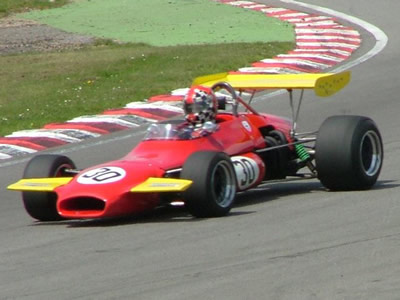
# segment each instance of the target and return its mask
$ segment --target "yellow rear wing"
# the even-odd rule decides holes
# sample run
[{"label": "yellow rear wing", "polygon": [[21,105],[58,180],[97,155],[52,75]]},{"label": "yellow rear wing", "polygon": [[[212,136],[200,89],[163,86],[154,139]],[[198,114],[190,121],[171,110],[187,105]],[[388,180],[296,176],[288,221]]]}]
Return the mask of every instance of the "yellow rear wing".
[{"label": "yellow rear wing", "polygon": [[322,97],[327,97],[334,94],[343,88],[349,83],[351,76],[349,71],[345,72],[339,73],[302,74],[240,74],[220,73],[198,77],[193,81],[193,85],[202,85],[210,87],[219,82],[225,82],[231,85],[235,89],[240,91],[249,90],[283,89],[291,90],[294,89],[313,89],[316,95]]}]

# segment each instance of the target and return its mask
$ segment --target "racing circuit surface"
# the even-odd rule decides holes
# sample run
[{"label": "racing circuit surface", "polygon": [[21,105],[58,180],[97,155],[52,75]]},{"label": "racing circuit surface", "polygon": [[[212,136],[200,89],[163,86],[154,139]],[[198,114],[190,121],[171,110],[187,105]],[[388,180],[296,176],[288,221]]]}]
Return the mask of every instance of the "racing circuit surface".
[{"label": "racing circuit surface", "polygon": [[[77,221],[52,224],[35,223],[25,212],[19,194],[5,190],[6,186],[20,178],[27,159],[10,160],[1,163],[0,179],[2,191],[0,215],[0,299],[246,299],[398,299],[400,292],[400,238],[399,171],[400,157],[398,128],[400,108],[397,85],[400,80],[400,68],[398,61],[400,42],[397,32],[397,12],[400,8],[400,2],[387,0],[379,1],[310,0],[306,3],[327,7],[356,17],[375,25],[385,32],[389,39],[388,45],[376,56],[360,64],[358,60],[375,47],[376,42],[365,22],[362,27],[352,24],[362,35],[362,47],[349,59],[355,64],[351,69],[353,78],[349,86],[332,98],[322,99],[307,93],[300,117],[300,129],[317,129],[326,117],[336,114],[358,114],[368,116],[375,120],[382,133],[385,146],[385,162],[377,187],[369,191],[357,192],[326,192],[317,180],[275,184],[240,195],[230,216],[216,219],[194,219],[181,209],[161,209],[147,216],[116,221],[90,222]],[[71,157],[80,168],[122,156],[141,139],[142,130],[121,132],[81,144],[67,146],[58,151]],[[290,112],[286,94],[258,100],[256,107],[271,113],[289,116]],[[257,1],[310,12],[309,8],[298,6],[290,1]],[[379,32],[374,32],[378,38],[382,37]]]}]

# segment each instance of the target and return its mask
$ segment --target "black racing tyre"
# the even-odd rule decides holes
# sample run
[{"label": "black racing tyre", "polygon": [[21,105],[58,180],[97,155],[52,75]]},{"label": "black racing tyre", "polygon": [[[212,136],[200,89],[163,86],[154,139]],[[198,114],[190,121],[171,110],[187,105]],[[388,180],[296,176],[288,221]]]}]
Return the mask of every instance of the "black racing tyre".
[{"label": "black racing tyre", "polygon": [[[67,156],[57,155],[45,154],[43,155],[39,155],[32,158],[27,165],[24,171],[23,178],[61,177],[65,176],[64,169],[76,169],[74,164]],[[49,192],[23,192],[22,195],[24,205],[26,210],[30,216],[40,221],[55,221],[63,219],[57,212],[56,205],[57,198],[55,193]]]},{"label": "black racing tyre", "polygon": [[[261,154],[265,164],[268,166],[265,171],[265,180],[269,180],[276,179],[280,177],[280,172],[279,174],[280,168],[280,154],[278,150],[274,150],[270,151],[266,151],[266,152]],[[270,136],[265,136],[264,139],[268,147],[274,147],[279,145],[278,141],[272,137]]]},{"label": "black racing tyre", "polygon": [[[272,159],[268,159],[266,176],[268,176],[271,170],[268,170],[270,165],[272,167],[272,176],[265,178],[270,179],[282,179],[286,178],[288,171],[288,164],[290,153],[289,147],[284,147],[271,152]],[[284,145],[288,143],[287,139],[283,132],[276,130],[271,130],[265,138],[268,145],[272,146],[279,146]],[[275,145],[274,144],[273,140],[275,141]]]},{"label": "black racing tyre", "polygon": [[187,159],[183,166],[180,178],[192,180],[193,183],[183,194],[185,205],[190,213],[196,217],[220,217],[228,214],[233,205],[236,194],[236,176],[233,165],[229,156],[222,152],[206,151],[200,151],[193,154]]},{"label": "black racing tyre", "polygon": [[383,145],[380,133],[374,121],[366,117],[358,116],[334,116],[325,120],[321,126],[317,135],[315,160],[318,177],[323,185],[327,188],[334,191],[343,190],[365,190],[371,188],[376,182],[381,170],[383,161]]}]

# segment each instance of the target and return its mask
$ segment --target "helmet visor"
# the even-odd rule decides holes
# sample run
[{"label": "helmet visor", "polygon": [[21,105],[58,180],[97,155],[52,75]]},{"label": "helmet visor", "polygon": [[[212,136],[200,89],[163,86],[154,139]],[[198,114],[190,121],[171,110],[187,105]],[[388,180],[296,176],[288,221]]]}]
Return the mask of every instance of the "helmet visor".
[{"label": "helmet visor", "polygon": [[185,113],[189,114],[192,113],[198,113],[202,112],[207,111],[208,107],[206,102],[205,104],[205,101],[200,101],[202,102],[188,103],[184,103],[184,109]]}]

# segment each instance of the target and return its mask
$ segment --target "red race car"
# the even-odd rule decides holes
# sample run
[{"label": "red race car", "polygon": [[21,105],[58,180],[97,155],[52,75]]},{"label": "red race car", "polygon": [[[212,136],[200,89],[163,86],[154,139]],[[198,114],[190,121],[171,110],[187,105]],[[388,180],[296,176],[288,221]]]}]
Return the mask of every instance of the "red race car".
[{"label": "red race car", "polygon": [[[324,121],[317,133],[297,133],[297,119],[303,94],[295,105],[292,95],[293,89],[312,89],[320,96],[329,96],[344,87],[350,81],[350,72],[335,74],[301,74],[291,75],[231,74],[223,73],[196,78],[193,85],[201,88],[196,95],[205,100],[207,87],[218,95],[213,101],[217,100],[218,109],[213,116],[214,122],[202,122],[211,115],[196,115],[194,119],[202,123],[201,131],[192,124],[189,118],[151,124],[143,141],[123,158],[79,171],[70,159],[64,156],[43,154],[34,157],[27,165],[22,179],[7,189],[21,191],[26,211],[34,218],[41,221],[51,221],[63,219],[116,217],[134,214],[178,201],[183,203],[192,215],[198,217],[218,217],[228,214],[234,203],[236,193],[250,189],[273,180],[287,180],[291,178],[318,178],[325,187],[331,190],[359,190],[371,188],[377,180],[383,163],[383,148],[381,136],[374,122],[370,118],[359,116],[333,116]],[[291,121],[280,117],[255,111],[249,104],[255,93],[267,89],[288,89],[293,117]],[[187,107],[187,114],[196,113],[191,107]],[[249,98],[247,102],[242,99],[242,94]]]}]

